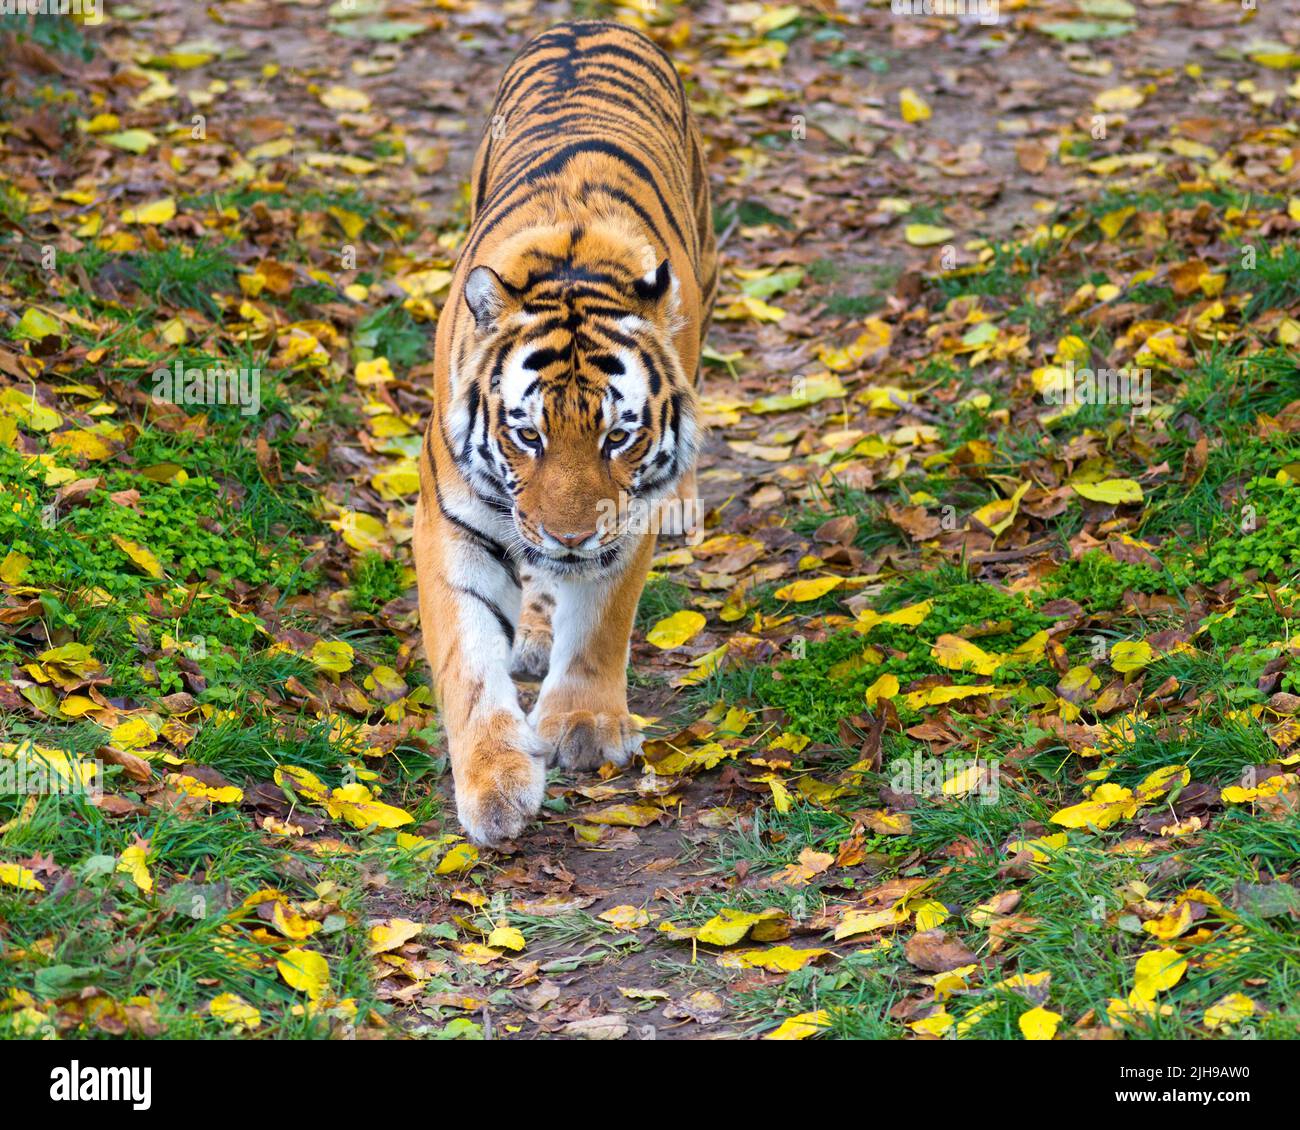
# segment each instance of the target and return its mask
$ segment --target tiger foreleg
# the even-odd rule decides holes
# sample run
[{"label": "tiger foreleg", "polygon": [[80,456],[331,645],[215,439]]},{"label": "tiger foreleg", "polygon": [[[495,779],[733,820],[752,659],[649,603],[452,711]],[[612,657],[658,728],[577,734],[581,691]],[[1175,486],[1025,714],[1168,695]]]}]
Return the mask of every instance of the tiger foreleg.
[{"label": "tiger foreleg", "polygon": [[560,764],[568,768],[593,769],[607,761],[619,766],[626,765],[640,748],[642,738],[627,709],[627,664],[631,627],[654,547],[654,536],[647,533],[628,555],[622,569],[613,575],[588,579],[557,579],[550,668],[529,718]]},{"label": "tiger foreleg", "polygon": [[442,720],[453,773],[458,816],[469,838],[477,844],[490,845],[519,835],[539,809],[544,795],[546,746],[538,738],[522,712],[510,674],[512,644],[520,597],[513,565],[489,551],[491,542],[468,537],[436,508],[427,507],[422,499],[415,514],[414,547],[425,649],[440,699]]},{"label": "tiger foreleg", "polygon": [[547,673],[553,637],[552,618],[556,604],[553,579],[547,574],[521,572],[522,590],[521,609],[512,654],[512,674],[517,678],[541,680]]}]

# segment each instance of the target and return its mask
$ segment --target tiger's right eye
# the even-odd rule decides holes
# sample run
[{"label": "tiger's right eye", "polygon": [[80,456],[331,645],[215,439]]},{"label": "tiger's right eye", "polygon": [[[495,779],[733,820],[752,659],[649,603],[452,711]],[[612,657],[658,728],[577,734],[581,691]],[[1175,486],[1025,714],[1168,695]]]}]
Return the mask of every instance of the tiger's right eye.
[{"label": "tiger's right eye", "polygon": [[521,445],[529,448],[540,449],[541,445],[541,438],[540,434],[536,429],[530,428],[516,428],[515,435]]}]

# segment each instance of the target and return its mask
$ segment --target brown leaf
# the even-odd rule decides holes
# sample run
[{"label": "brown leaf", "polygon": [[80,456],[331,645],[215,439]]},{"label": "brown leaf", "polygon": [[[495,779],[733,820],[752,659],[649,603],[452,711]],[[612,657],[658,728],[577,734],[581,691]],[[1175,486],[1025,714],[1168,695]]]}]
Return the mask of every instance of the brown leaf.
[{"label": "brown leaf", "polygon": [[931,930],[915,934],[905,942],[904,951],[907,961],[917,968],[932,972],[945,972],[976,961],[975,954],[958,939],[949,939],[942,929],[936,928]]}]

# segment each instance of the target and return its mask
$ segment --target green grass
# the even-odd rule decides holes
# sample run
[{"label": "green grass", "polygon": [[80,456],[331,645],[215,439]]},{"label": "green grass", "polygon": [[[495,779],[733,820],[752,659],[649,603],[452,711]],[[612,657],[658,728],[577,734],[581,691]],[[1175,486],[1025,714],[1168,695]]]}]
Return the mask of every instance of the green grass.
[{"label": "green grass", "polygon": [[218,309],[211,297],[212,292],[229,290],[233,286],[235,263],[226,249],[218,245],[202,242],[194,245],[169,245],[160,251],[143,253],[131,262],[142,294],[161,298],[173,305],[195,307],[214,315]]},{"label": "green grass", "polygon": [[[799,1012],[828,1011],[831,1038],[901,1038],[926,1007],[900,1018],[890,1014],[926,990],[902,949],[914,926],[833,945],[831,933],[800,929],[809,917],[853,901],[857,890],[898,878],[933,877],[925,896],[944,905],[943,929],[975,950],[983,967],[944,1003],[970,1040],[1020,1038],[1019,1017],[1039,1002],[1063,1015],[1063,1028],[1111,1024],[1129,1039],[1202,1039],[1215,1034],[1202,1022],[1205,1010],[1233,991],[1255,1000],[1257,1013],[1227,1036],[1300,1038],[1300,1020],[1292,1006],[1300,976],[1292,913],[1297,815],[1225,802],[1202,814],[1204,826],[1181,836],[1147,834],[1134,821],[1162,811],[1172,824],[1182,785],[1111,827],[1070,830],[1064,848],[1008,875],[1009,843],[1065,830],[1051,820],[1102,781],[1135,791],[1154,771],[1182,764],[1196,784],[1224,789],[1279,761],[1287,747],[1270,735],[1278,716],[1250,714],[1278,691],[1300,695],[1300,659],[1291,648],[1300,564],[1300,491],[1279,472],[1300,462],[1293,430],[1268,424],[1296,400],[1294,351],[1240,340],[1191,350],[1191,367],[1154,373],[1154,415],[1131,422],[1122,406],[1092,405],[1056,425],[1058,435],[1102,441],[1114,475],[1143,479],[1145,503],[1133,536],[1151,544],[1155,561],[1122,561],[1102,550],[1079,551],[1086,506],[1074,497],[1049,522],[1055,570],[1043,561],[1013,594],[968,560],[930,560],[870,591],[869,607],[884,614],[929,599],[935,607],[920,625],[818,635],[793,659],[787,646],[766,664],[725,668],[695,690],[695,702],[780,709],[776,724],[814,739],[812,760],[797,756],[781,776],[794,795],[787,812],[757,809],[708,844],[716,875],[774,876],[809,851],[837,853],[857,834],[868,869],[830,867],[805,886],[748,885],[692,899],[675,921],[698,926],[721,909],[782,908],[792,915],[791,946],[833,946],[836,955],[781,978],[751,979],[735,993],[736,973],[706,961],[664,963],[663,973],[724,996],[742,1027],[759,1034]],[[1048,352],[1065,333],[1087,341],[1096,360],[1116,355],[1116,332],[1018,296],[1027,281],[1050,272],[1058,295],[1109,276],[1057,277],[1054,244],[1001,243],[983,274],[934,280],[944,298],[975,294],[1010,327],[1029,330]],[[916,795],[905,834],[878,836],[862,823],[913,756],[934,757],[931,734],[914,737],[905,730],[936,715],[954,740],[944,757],[978,757],[1002,765],[996,797]],[[972,440],[991,440],[996,454],[986,473],[1024,478],[1051,451],[1040,428],[996,426],[982,414],[957,411],[963,394],[981,387],[981,371],[952,366],[938,353],[906,383],[944,392],[927,406],[946,431],[947,454]],[[915,711],[899,695],[891,703],[904,731],[884,730],[879,773],[850,770],[860,753],[840,732],[841,720],[865,712],[864,690],[884,674],[896,674],[904,692],[919,679],[1018,686],[996,714],[981,707]],[[1103,686],[1140,682],[1139,707],[1098,711],[1094,692],[1081,701],[1079,726],[1128,720],[1128,734],[1094,756],[1078,757],[1044,711],[1066,667],[1089,666]],[[939,667],[929,649],[940,632],[967,634],[987,652],[1004,654],[1038,630],[1060,623],[1038,611],[1051,600],[1077,603],[1082,621],[1061,637],[1060,669],[1044,660],[1008,665],[981,677]],[[806,506],[788,517],[793,530],[808,538],[828,515],[858,518],[858,546],[869,553],[904,544],[884,515],[882,492],[833,487],[824,493],[822,513]],[[1300,266],[1293,243],[1262,249],[1254,271],[1231,266],[1227,294],[1252,294],[1245,316],[1295,307]],[[1159,995],[1160,1011],[1128,1019],[1108,1010],[1133,990],[1137,957],[1165,945],[1187,953],[1187,976]],[[939,466],[905,472],[895,504],[922,490],[964,515],[990,498],[979,479]],[[1204,199],[1224,207],[1281,208],[1284,202],[1227,191],[1174,197],[1146,192],[1094,200],[1085,210],[1092,220],[1123,206],[1165,211]],[[1194,886],[1226,907],[1174,940],[1160,940],[1142,926]],[[1199,626],[1188,647],[1155,654],[1146,668],[1124,677],[1111,666],[1111,647]],[[1021,896],[1013,913],[1028,926],[997,943],[974,909],[1008,889]],[[1141,316],[1177,321],[1188,300],[1151,283],[1124,296],[1149,307]],[[844,591],[804,605],[782,605],[758,589],[762,611],[813,619],[844,610]],[[824,807],[802,800],[795,785],[807,775],[843,791]],[[812,262],[808,278],[822,288],[839,289],[845,273],[834,259]],[[1050,975],[1049,993],[995,987],[1014,973]],[[1208,458],[1184,481],[1182,468],[1204,436]],[[1154,252],[1157,263],[1186,258],[1172,243]],[[1163,702],[1144,699],[1160,686]]]},{"label": "green grass", "polygon": [[352,577],[352,607],[359,611],[375,612],[390,601],[401,596],[407,591],[406,569],[399,560],[387,558],[375,551],[368,551],[358,557]]},{"label": "green grass", "polygon": [[649,579],[642,591],[637,609],[635,624],[637,631],[643,634],[661,620],[689,606],[690,590],[685,586],[666,577],[658,576]]},{"label": "green grass", "polygon": [[[0,887],[0,912],[9,924],[9,951],[39,954],[38,959],[7,964],[3,978],[8,989],[44,1000],[73,996],[82,985],[93,985],[107,1014],[99,1024],[90,1014],[80,1034],[105,1036],[124,1031],[181,1038],[224,1036],[228,1032],[202,1008],[220,993],[233,992],[263,1011],[263,1035],[288,1037],[323,1036],[330,1030],[331,1016],[293,1015],[302,998],[277,975],[273,945],[256,937],[258,923],[240,906],[247,896],[271,887],[300,905],[316,897],[314,884],[332,876],[338,892],[337,927],[327,938],[332,988],[339,999],[351,997],[361,1009],[374,1007],[355,882],[357,860],[325,861],[268,844],[264,836],[231,810],[196,819],[154,814],[113,822],[79,798],[42,797],[28,823],[0,838],[4,856],[49,855],[65,868],[71,879],[62,895],[38,899]],[[142,891],[115,868],[116,858],[138,836],[148,838],[151,871],[166,863],[178,879],[162,894]],[[67,1008],[38,1022],[37,1030],[66,1028],[79,1013]],[[24,1018],[9,1014],[0,1018],[21,1032]]]}]

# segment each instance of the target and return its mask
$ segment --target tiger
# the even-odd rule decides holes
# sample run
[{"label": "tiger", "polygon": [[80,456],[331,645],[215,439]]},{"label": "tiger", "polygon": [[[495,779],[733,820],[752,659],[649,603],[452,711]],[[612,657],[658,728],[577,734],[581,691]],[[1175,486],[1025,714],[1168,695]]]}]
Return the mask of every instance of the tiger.
[{"label": "tiger", "polygon": [[[431,418],[423,438],[413,536],[421,628],[449,753],[458,818],[470,842],[493,847],[519,837],[541,809],[548,765],[575,771],[630,764],[642,738],[627,705],[627,667],[635,613],[654,552],[656,528],[646,513],[697,514],[695,467],[703,431],[697,393],[702,349],[716,294],[718,266],[704,148],[681,80],[670,58],[650,38],[628,26],[602,21],[572,21],[554,25],[525,44],[503,75],[471,172],[469,222],[435,332]],[[541,680],[531,711],[520,706],[516,677]]]}]

